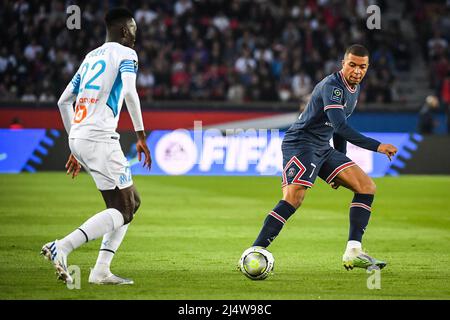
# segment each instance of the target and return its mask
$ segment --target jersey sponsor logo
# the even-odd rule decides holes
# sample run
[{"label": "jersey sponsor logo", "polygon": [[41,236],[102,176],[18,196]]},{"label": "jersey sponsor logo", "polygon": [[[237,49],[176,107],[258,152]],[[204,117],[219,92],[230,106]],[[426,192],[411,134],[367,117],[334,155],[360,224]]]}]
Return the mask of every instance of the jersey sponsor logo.
[{"label": "jersey sponsor logo", "polygon": [[81,123],[86,117],[88,112],[87,113],[87,108],[85,105],[77,104],[75,108],[73,122],[75,124]]},{"label": "jersey sponsor logo", "polygon": [[342,89],[335,87],[333,87],[332,94],[330,99],[333,101],[337,102],[341,102],[342,101],[343,91]]}]

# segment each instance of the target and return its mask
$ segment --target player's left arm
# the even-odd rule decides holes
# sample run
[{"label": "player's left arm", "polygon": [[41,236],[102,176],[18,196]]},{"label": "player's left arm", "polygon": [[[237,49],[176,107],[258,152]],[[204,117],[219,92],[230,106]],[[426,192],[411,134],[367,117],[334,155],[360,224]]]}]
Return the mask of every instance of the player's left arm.
[{"label": "player's left arm", "polygon": [[326,111],[327,115],[335,130],[335,132],[344,138],[348,141],[362,148],[376,152],[379,152],[387,155],[390,160],[395,155],[397,151],[396,147],[390,144],[384,144],[376,140],[366,136],[354,129],[348,124],[343,110],[339,108],[331,108]]},{"label": "player's left arm", "polygon": [[353,144],[365,149],[386,154],[389,159],[397,152],[397,148],[395,146],[388,144],[383,144],[376,140],[366,136],[354,129],[347,123],[347,119],[344,110],[344,89],[337,85],[327,84],[322,88],[322,97],[324,106],[324,110],[334,129],[335,133]]},{"label": "player's left arm", "polygon": [[145,158],[144,161],[144,166],[150,169],[152,160],[149,149],[147,145],[140,102],[136,87],[136,79],[137,63],[130,60],[126,60],[121,63],[120,69],[123,86],[124,97],[137,137],[136,147],[138,155],[138,160],[141,161],[141,153],[144,153]]}]

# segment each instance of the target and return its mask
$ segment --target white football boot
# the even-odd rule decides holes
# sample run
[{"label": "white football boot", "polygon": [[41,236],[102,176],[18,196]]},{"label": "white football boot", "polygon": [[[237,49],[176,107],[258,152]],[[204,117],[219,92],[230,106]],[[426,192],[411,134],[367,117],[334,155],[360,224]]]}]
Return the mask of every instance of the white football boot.
[{"label": "white football boot", "polygon": [[57,279],[61,280],[65,283],[72,284],[73,280],[67,269],[67,254],[60,248],[58,244],[58,240],[55,240],[44,245],[41,250],[41,255],[43,255],[45,259],[51,261],[55,269],[56,269]]},{"label": "white football boot", "polygon": [[130,279],[124,278],[119,277],[113,274],[109,271],[96,271],[95,269],[91,269],[88,282],[92,284],[105,285],[130,285],[134,284],[134,281]]},{"label": "white football boot", "polygon": [[360,248],[352,248],[346,250],[343,256],[343,265],[347,271],[353,269],[354,267],[366,269],[375,266],[382,270],[387,264],[385,261],[379,260],[370,256]]}]

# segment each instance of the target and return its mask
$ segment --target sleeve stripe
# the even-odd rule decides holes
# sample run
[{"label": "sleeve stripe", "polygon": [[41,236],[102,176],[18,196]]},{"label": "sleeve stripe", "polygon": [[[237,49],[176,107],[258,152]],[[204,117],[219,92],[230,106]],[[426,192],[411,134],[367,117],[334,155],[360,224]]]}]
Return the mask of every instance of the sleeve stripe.
[{"label": "sleeve stripe", "polygon": [[341,105],[327,105],[326,107],[325,105],[324,111],[327,111],[329,109],[342,109],[345,107]]},{"label": "sleeve stripe", "polygon": [[79,84],[80,80],[80,75],[77,74],[72,80],[72,84],[75,86],[77,86]]},{"label": "sleeve stripe", "polygon": [[121,72],[127,70],[135,71],[135,69],[133,68],[126,67],[128,68],[121,68],[120,70]]},{"label": "sleeve stripe", "polygon": [[78,94],[79,90],[80,80],[81,78],[79,74],[77,74],[72,80],[71,82],[73,87],[72,92],[74,94]]},{"label": "sleeve stripe", "polygon": [[134,66],[134,62],[133,61],[129,61],[129,60],[127,61],[122,61],[120,65],[120,67],[125,66]]},{"label": "sleeve stripe", "polygon": [[135,61],[129,60],[124,60],[120,63],[119,67],[119,71],[122,73],[127,72],[133,73],[137,73],[137,64]]}]

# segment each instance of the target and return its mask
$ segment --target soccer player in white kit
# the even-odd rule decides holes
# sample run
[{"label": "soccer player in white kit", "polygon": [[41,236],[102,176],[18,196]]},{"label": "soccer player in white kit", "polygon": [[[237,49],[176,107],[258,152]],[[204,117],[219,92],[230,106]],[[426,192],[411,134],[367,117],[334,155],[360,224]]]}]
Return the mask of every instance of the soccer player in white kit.
[{"label": "soccer player in white kit", "polygon": [[[125,99],[137,136],[137,149],[139,162],[141,158],[141,152],[145,154],[144,165],[150,169],[151,157],[146,142],[140,103],[136,89],[137,55],[133,49],[136,36],[137,26],[132,14],[127,8],[116,8],[109,11],[105,17],[107,32],[105,44],[87,54],[77,72],[59,99],[58,104],[66,130],[69,135],[69,143],[71,154],[66,165],[67,171],[74,178],[79,172],[82,165],[94,180],[104,199],[107,209],[97,213],[64,238],[45,244],[40,252],[54,265],[59,279],[67,283],[74,283],[68,271],[67,256],[75,249],[87,242],[103,236],[99,254],[95,267],[91,271],[88,283],[101,284],[133,284],[132,280],[116,276],[110,270],[110,265],[114,255],[122,241],[129,225],[140,204],[140,199],[132,180],[129,164],[122,151],[119,142],[119,135],[116,130],[123,101]],[[75,101],[75,110],[72,109]]]}]

